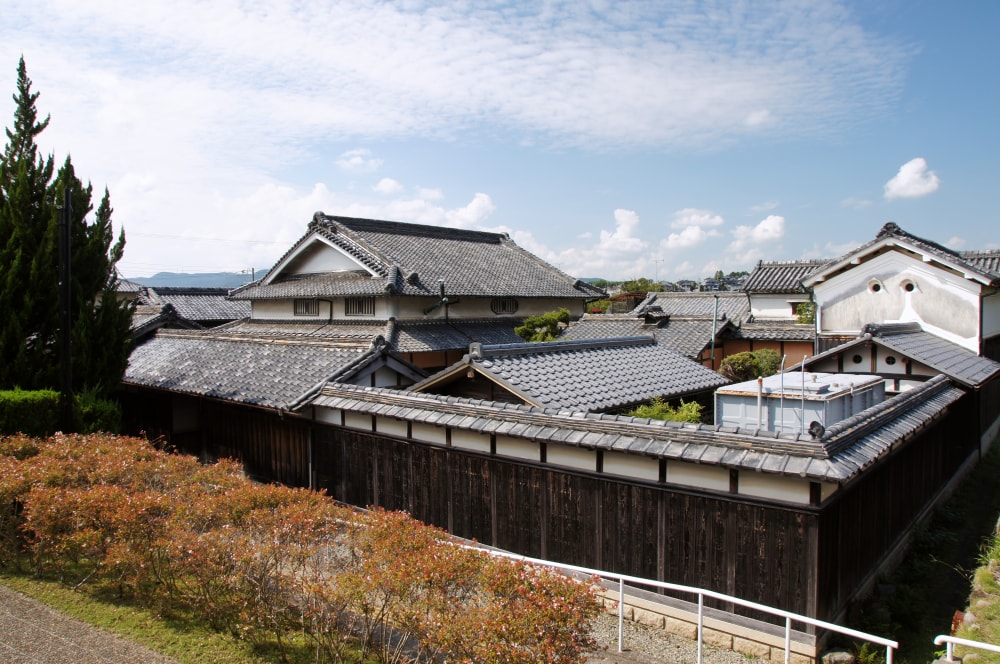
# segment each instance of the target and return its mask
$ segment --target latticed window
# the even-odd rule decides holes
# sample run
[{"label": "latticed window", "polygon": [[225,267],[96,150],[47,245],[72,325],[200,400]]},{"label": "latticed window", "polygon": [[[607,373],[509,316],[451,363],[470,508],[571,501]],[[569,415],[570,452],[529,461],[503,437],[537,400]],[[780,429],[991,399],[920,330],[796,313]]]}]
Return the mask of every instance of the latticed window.
[{"label": "latticed window", "polygon": [[294,311],[294,315],[299,316],[317,316],[319,312],[318,300],[314,299],[295,299],[293,305]]},{"label": "latticed window", "polygon": [[513,314],[517,312],[518,308],[518,301],[516,298],[506,297],[494,298],[491,303],[491,309],[496,315],[507,314]]},{"label": "latticed window", "polygon": [[350,297],[345,299],[345,316],[374,316],[375,310],[375,297]]}]

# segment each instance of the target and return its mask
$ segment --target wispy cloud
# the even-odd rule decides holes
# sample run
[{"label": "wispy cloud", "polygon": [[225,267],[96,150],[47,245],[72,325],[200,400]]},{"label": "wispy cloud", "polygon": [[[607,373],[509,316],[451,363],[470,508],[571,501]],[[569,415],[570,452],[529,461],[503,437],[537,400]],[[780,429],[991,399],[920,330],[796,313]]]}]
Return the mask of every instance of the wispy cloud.
[{"label": "wispy cloud", "polygon": [[902,165],[896,175],[884,184],[884,195],[887,200],[902,198],[915,198],[925,196],[936,191],[940,185],[940,179],[935,172],[928,169],[928,164],[924,158],[917,157]]},{"label": "wispy cloud", "polygon": [[342,153],[336,163],[344,171],[355,173],[368,173],[373,172],[379,169],[383,163],[381,159],[373,157],[371,151],[367,149],[353,149]]},{"label": "wispy cloud", "polygon": [[742,225],[733,229],[732,234],[733,239],[726,250],[730,262],[741,268],[763,258],[767,255],[773,255],[777,252],[778,244],[785,236],[785,217],[777,215],[769,215],[754,226]]}]

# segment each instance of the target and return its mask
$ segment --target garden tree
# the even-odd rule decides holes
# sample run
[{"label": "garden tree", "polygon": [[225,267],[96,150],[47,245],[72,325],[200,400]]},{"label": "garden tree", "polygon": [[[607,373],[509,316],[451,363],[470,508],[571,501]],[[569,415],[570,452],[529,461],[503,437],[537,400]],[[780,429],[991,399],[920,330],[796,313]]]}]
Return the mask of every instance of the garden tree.
[{"label": "garden tree", "polygon": [[641,405],[628,412],[629,416],[670,421],[697,423],[701,422],[702,413],[705,408],[697,402],[685,402],[682,398],[677,406],[673,406],[666,400],[661,397],[654,397],[650,403]]},{"label": "garden tree", "polygon": [[815,312],[816,310],[815,303],[811,302],[802,302],[795,307],[796,322],[800,324],[813,324],[815,321]]},{"label": "garden tree", "polygon": [[514,332],[527,342],[539,342],[552,341],[558,336],[560,324],[567,324],[570,320],[570,312],[564,308],[536,316],[526,318],[521,326],[515,327]]},{"label": "garden tree", "polygon": [[92,222],[87,219],[92,210],[92,187],[78,179],[69,156],[54,176],[53,156],[39,156],[36,138],[48,125],[49,117],[39,122],[35,103],[40,93],[32,92],[23,57],[18,66],[13,129],[6,130],[7,142],[0,163],[0,310],[5,314],[0,322],[0,386],[34,389],[59,387],[57,332],[59,328],[57,250],[59,209],[68,189],[71,202],[70,234],[72,247],[71,266],[72,371],[75,390],[89,389],[104,395],[117,385],[127,363],[131,305],[116,298],[117,273],[115,267],[124,249],[124,234],[113,240],[110,199],[106,189]]},{"label": "garden tree", "polygon": [[781,359],[776,350],[770,349],[761,349],[750,352],[743,352],[730,355],[723,359],[718,372],[727,378],[736,382],[742,382],[772,375],[779,371]]},{"label": "garden tree", "polygon": [[624,282],[621,287],[623,292],[658,292],[662,291],[662,285],[654,281],[644,277]]}]

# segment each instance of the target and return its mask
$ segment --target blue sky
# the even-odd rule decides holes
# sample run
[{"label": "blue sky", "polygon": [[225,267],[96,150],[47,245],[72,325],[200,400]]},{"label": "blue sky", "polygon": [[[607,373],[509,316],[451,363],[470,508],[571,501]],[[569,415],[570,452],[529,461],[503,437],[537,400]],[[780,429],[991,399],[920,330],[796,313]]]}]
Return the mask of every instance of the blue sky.
[{"label": "blue sky", "polygon": [[11,127],[17,60],[23,53],[42,113],[53,116],[39,143],[59,160],[71,153],[78,173],[111,192],[115,224],[125,228],[128,246],[120,267],[125,276],[142,277],[161,271],[205,272],[271,266],[303,232],[314,211],[507,232],[521,245],[577,277],[681,279],[751,268],[759,260],[831,257],[872,238],[886,221],[957,249],[1000,249],[1000,128],[1000,2],[907,0],[750,2],[614,1],[495,2],[154,0],[140,2],[5,0],[0,40],[0,122]]}]

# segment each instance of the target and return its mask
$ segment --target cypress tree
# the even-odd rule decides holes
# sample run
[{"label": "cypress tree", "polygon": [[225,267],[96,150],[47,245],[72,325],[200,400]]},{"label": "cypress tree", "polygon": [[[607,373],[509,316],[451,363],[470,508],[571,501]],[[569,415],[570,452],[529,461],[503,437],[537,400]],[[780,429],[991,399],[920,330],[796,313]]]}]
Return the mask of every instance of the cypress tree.
[{"label": "cypress tree", "polygon": [[73,213],[71,221],[72,254],[71,297],[74,390],[93,389],[104,396],[115,388],[127,364],[131,304],[120,302],[116,296],[117,274],[115,267],[124,249],[124,232],[114,241],[112,227],[110,198],[106,189],[93,222],[86,219],[92,210],[92,187],[78,179],[69,156],[53,179],[53,156],[39,157],[36,137],[48,126],[49,118],[38,122],[36,104],[39,93],[32,92],[23,57],[19,63],[13,128],[6,131],[7,141],[0,163],[0,348],[0,387],[29,389],[58,388],[59,373],[57,335],[59,330],[57,255],[58,217],[65,190],[70,189]]}]

